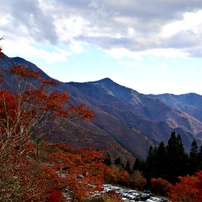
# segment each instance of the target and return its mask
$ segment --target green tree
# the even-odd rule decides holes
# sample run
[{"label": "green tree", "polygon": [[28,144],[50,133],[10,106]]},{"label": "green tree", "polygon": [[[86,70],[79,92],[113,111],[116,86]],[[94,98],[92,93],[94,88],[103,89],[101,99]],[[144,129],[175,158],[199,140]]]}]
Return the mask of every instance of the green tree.
[{"label": "green tree", "polygon": [[144,174],[147,180],[147,186],[150,187],[150,183],[151,179],[154,175],[154,164],[157,152],[157,147],[153,148],[152,145],[149,149],[147,158],[145,164]]},{"label": "green tree", "polygon": [[121,171],[124,167],[124,165],[121,160],[120,157],[117,157],[114,162],[114,163]]},{"label": "green tree", "polygon": [[145,170],[146,162],[146,161],[141,159],[141,160],[138,158],[137,158],[134,163],[132,169],[132,171],[138,170],[143,171]]},{"label": "green tree", "polygon": [[129,174],[132,173],[131,166],[130,167],[130,162],[128,160],[125,167],[125,169]]},{"label": "green tree", "polygon": [[111,157],[109,153],[107,153],[107,155],[105,157],[104,164],[108,166],[111,166],[112,162]]},{"label": "green tree", "polygon": [[191,145],[191,147],[189,157],[189,172],[192,176],[198,169],[199,164],[198,161],[198,146],[196,141],[194,140]]},{"label": "green tree", "polygon": [[175,182],[178,181],[177,177],[180,176],[184,176],[188,171],[188,156],[184,149],[184,148],[180,135],[178,134],[177,138],[174,131],[173,133],[172,131],[170,139],[168,141],[168,145],[166,146],[167,154],[167,161],[166,166],[167,166],[165,174],[166,179],[171,182]]},{"label": "green tree", "polygon": [[166,148],[163,141],[159,145],[159,147],[157,149],[153,164],[153,176],[156,177],[164,177],[165,172],[166,168],[167,154]]},{"label": "green tree", "polygon": [[201,145],[197,156],[198,167],[198,170],[202,170],[202,147]]}]

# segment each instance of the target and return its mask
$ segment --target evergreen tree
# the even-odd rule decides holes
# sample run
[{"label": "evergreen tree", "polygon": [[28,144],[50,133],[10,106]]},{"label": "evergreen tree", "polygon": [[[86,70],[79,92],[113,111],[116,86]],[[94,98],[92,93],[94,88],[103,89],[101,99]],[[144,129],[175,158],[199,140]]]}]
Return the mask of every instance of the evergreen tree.
[{"label": "evergreen tree", "polygon": [[198,146],[196,141],[194,140],[192,143],[190,151],[189,160],[189,173],[192,175],[197,171],[199,166],[198,159]]},{"label": "evergreen tree", "polygon": [[124,167],[124,165],[121,160],[120,157],[117,157],[114,162],[114,163],[118,168],[119,166],[119,168],[121,171]]},{"label": "evergreen tree", "polygon": [[157,148],[150,147],[148,153],[148,154],[145,165],[144,174],[147,180],[147,184],[148,182],[147,186],[150,187],[150,181],[153,176],[154,178],[154,164],[157,152]]},{"label": "evergreen tree", "polygon": [[166,173],[166,179],[171,182],[176,182],[178,176],[182,176],[188,173],[188,156],[185,151],[184,148],[180,135],[179,134],[176,138],[175,132],[172,132],[166,148],[167,152],[167,157],[166,170],[165,175]]},{"label": "evergreen tree", "polygon": [[131,174],[132,172],[131,168],[130,163],[131,162],[127,161],[125,168],[126,171]]},{"label": "evergreen tree", "polygon": [[153,165],[153,170],[154,176],[152,177],[161,177],[163,178],[164,176],[167,165],[166,166],[167,157],[167,153],[166,148],[163,141],[159,144],[159,148],[158,146],[156,154]]},{"label": "evergreen tree", "polygon": [[142,171],[142,173],[145,169],[146,165],[146,161],[144,160],[139,160],[139,158],[137,158],[134,163],[132,170],[134,172],[136,170]]},{"label": "evergreen tree", "polygon": [[202,170],[202,147],[201,145],[197,156],[198,167],[198,170]]},{"label": "evergreen tree", "polygon": [[135,171],[135,170],[139,170],[140,161],[139,158],[136,158],[136,159],[133,166],[132,170]]},{"label": "evergreen tree", "polygon": [[110,154],[108,152],[104,161],[104,164],[108,166],[111,166],[112,163]]}]

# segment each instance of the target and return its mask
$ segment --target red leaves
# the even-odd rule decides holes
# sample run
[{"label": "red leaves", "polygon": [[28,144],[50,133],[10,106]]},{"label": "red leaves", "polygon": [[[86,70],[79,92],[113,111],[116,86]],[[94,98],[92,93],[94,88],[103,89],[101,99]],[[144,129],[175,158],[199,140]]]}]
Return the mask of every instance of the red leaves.
[{"label": "red leaves", "polygon": [[202,194],[201,196],[202,188],[202,171],[198,172],[195,175],[191,176],[188,175],[183,177],[179,177],[180,181],[181,182],[176,183],[175,185],[171,186],[170,191],[169,198],[170,198],[172,202],[180,202],[178,201],[187,202],[201,202],[202,200]]},{"label": "red leaves", "polygon": [[166,180],[162,178],[152,178],[151,180],[151,184],[152,188],[155,192],[159,194],[160,193],[164,193],[168,192],[168,191],[170,187],[170,183]]},{"label": "red leaves", "polygon": [[[59,144],[58,147],[54,146],[52,153],[47,156],[46,163],[48,165],[43,168],[48,175],[49,172],[51,182],[56,188],[60,190],[64,189],[68,187],[73,193],[74,198],[80,199],[87,195],[91,191],[95,188],[93,187],[99,188],[103,182],[104,167],[102,163],[103,156],[100,152],[94,151],[88,148],[84,149],[72,149],[67,146],[66,148],[63,144]],[[93,184],[94,186],[90,188],[89,184]],[[57,151],[60,147],[61,151]]]},{"label": "red leaves", "polygon": [[56,81],[48,79],[40,79],[41,82],[43,87],[45,86],[56,85],[58,84]]},{"label": "red leaves", "polygon": [[50,188],[49,196],[47,202],[61,202],[62,200],[62,192],[61,191],[57,191],[52,188],[51,190]]},{"label": "red leaves", "polygon": [[23,65],[16,65],[12,68],[9,68],[9,71],[14,74],[17,75],[20,80],[24,78],[31,78],[35,79],[39,78],[39,77],[41,74],[41,72],[36,72],[32,70],[22,66]]},{"label": "red leaves", "polygon": [[21,80],[24,78],[29,78],[36,79],[40,84],[37,89],[31,87],[23,92],[21,92],[23,96],[23,102],[32,103],[32,107],[35,104],[39,104],[37,109],[48,112],[52,111],[51,112],[53,116],[66,118],[72,120],[79,120],[90,121],[90,119],[94,117],[94,115],[91,110],[88,109],[84,107],[84,103],[78,106],[73,105],[65,108],[70,97],[67,93],[60,93],[55,91],[51,92],[45,90],[47,86],[55,85],[58,83],[52,80],[44,79],[40,79],[40,72],[34,72],[34,71],[24,67],[20,65],[16,65],[18,66],[14,66],[14,68],[10,68],[9,71],[15,75],[17,75],[19,80]]},{"label": "red leaves", "polygon": [[[24,201],[46,201],[49,194],[48,201],[53,202],[61,201],[62,193],[63,189],[68,187],[72,192],[73,197],[79,200],[83,197],[88,194],[88,191],[94,189],[94,187],[99,188],[103,181],[104,168],[102,162],[104,158],[100,152],[89,149],[73,149],[69,146],[62,144],[55,146],[49,143],[42,142],[44,137],[52,132],[56,132],[56,127],[60,128],[64,120],[69,121],[81,120],[85,121],[89,121],[94,115],[91,110],[87,109],[84,104],[68,106],[69,97],[68,93],[64,93],[53,91],[53,88],[47,89],[53,85],[57,85],[55,81],[43,79],[40,78],[41,73],[31,70],[20,65],[17,65],[8,70],[16,76],[19,88],[17,93],[4,90],[0,90],[0,133],[1,137],[0,142],[0,200],[4,197],[13,195],[15,200]],[[30,80],[34,80],[37,86],[30,84]],[[88,186],[92,184],[95,186]]]},{"label": "red leaves", "polygon": [[[78,120],[89,121],[94,115],[91,110],[85,108],[83,104],[76,106],[77,105],[68,106],[68,102],[70,97],[67,93],[63,93],[55,91],[48,90],[47,87],[51,87],[51,85],[56,85],[55,81],[40,78],[40,72],[35,72],[31,70],[20,65],[18,65],[9,69],[10,72],[17,76],[19,84],[18,87],[19,87],[17,95],[8,91],[0,91],[0,113],[1,117],[5,117],[3,128],[5,128],[4,131],[10,131],[12,127],[12,132],[18,134],[23,135],[25,132],[27,139],[27,134],[33,137],[33,134],[39,133],[39,136],[35,138],[42,138],[48,134],[48,135],[56,130],[58,126],[59,129],[64,121],[74,121]],[[30,78],[35,80],[37,84],[37,89],[31,85],[20,85],[25,78]],[[57,125],[52,123],[57,122]]]},{"label": "red leaves", "polygon": [[73,119],[78,119],[76,120],[80,119],[84,121],[91,121],[89,120],[95,116],[92,111],[84,107],[86,105],[82,104],[78,106],[71,106],[66,109],[71,113],[69,113],[72,120]]},{"label": "red leaves", "polygon": [[46,104],[47,110],[52,109],[50,110],[54,110],[56,111],[58,116],[63,116],[67,113],[64,109],[64,106],[67,102],[70,97],[67,93],[59,93],[55,91],[53,92],[48,95],[48,99],[46,100]]},{"label": "red leaves", "polygon": [[8,201],[12,199],[14,201],[28,201],[39,202],[37,201],[45,202],[48,195],[49,186],[48,185],[46,180],[40,175],[39,168],[40,164],[35,164],[35,162],[33,161],[28,160],[24,155],[18,156],[14,154],[10,154],[10,155],[4,158],[0,155],[0,180],[1,178],[0,185],[0,200],[3,201]]}]

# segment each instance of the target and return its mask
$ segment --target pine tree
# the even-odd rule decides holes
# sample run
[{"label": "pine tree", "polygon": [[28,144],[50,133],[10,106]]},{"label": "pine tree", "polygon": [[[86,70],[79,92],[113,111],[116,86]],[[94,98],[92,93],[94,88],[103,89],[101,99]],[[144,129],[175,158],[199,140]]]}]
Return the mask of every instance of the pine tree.
[{"label": "pine tree", "polygon": [[165,172],[166,168],[167,154],[167,152],[165,146],[163,142],[162,141],[159,145],[159,146],[157,150],[156,156],[154,160],[153,168],[153,172],[155,177],[164,177]]},{"label": "pine tree", "polygon": [[166,174],[166,179],[170,181],[171,182],[176,182],[178,176],[182,176],[188,173],[188,156],[185,151],[184,148],[180,135],[178,133],[178,136],[176,138],[175,132],[172,132],[166,148],[167,152],[167,161],[166,166],[167,166],[165,174]]},{"label": "pine tree", "polygon": [[126,171],[131,174],[132,172],[131,168],[130,163],[131,162],[127,161],[125,168]]},{"label": "pine tree", "polygon": [[199,164],[198,161],[198,146],[196,141],[194,140],[191,145],[191,147],[189,157],[189,172],[192,176],[198,169]]},{"label": "pine tree", "polygon": [[121,160],[120,157],[117,157],[114,162],[114,163],[118,168],[119,166],[119,168],[121,171],[124,167],[124,165]]},{"label": "pine tree", "polygon": [[197,156],[198,167],[198,170],[202,170],[202,147],[201,145]]},{"label": "pine tree", "polygon": [[135,162],[134,162],[132,170],[135,171],[135,170],[139,170],[139,166],[140,162],[139,158],[136,158]]},{"label": "pine tree", "polygon": [[148,154],[145,165],[144,174],[147,180],[147,184],[148,182],[147,186],[150,187],[150,181],[153,176],[154,178],[154,164],[157,152],[157,148],[156,147],[154,148],[151,146],[149,149]]},{"label": "pine tree", "polygon": [[111,166],[112,163],[110,154],[108,152],[104,161],[104,164],[108,165],[106,166]]}]

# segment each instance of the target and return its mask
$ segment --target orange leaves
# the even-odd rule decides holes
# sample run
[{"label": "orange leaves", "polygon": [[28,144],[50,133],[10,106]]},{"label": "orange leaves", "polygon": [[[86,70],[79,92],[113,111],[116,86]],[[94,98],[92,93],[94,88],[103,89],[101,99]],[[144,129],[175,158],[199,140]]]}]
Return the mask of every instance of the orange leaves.
[{"label": "orange leaves", "polygon": [[15,120],[17,115],[16,112],[16,105],[17,105],[16,101],[10,91],[4,90],[0,90],[0,123],[1,133],[9,132],[13,129],[13,125],[12,124],[14,120]]},{"label": "orange leaves", "polygon": [[9,68],[9,71],[14,74],[17,75],[20,80],[24,78],[31,78],[35,79],[39,78],[39,77],[41,74],[41,72],[35,72],[32,70],[22,66],[23,65],[16,65],[12,68]]},{"label": "orange leaves", "polygon": [[78,120],[80,119],[86,121],[91,121],[89,120],[95,116],[92,111],[84,107],[86,105],[82,104],[78,106],[71,106],[66,109],[70,112],[71,117],[70,115],[71,119],[78,119]]},{"label": "orange leaves", "polygon": [[129,173],[125,170],[124,169],[121,173],[121,182],[125,185],[129,185],[132,181],[132,179]]},{"label": "orange leaves", "polygon": [[8,201],[12,199],[12,201],[28,201],[39,202],[37,201],[45,202],[48,195],[49,186],[46,182],[45,178],[44,178],[40,175],[39,168],[39,164],[35,164],[32,160],[32,162],[27,159],[24,155],[20,156],[16,156],[15,154],[11,154],[5,158],[0,158],[0,199],[2,201]]},{"label": "orange leaves", "polygon": [[[64,144],[59,144],[58,147],[53,145],[52,149],[52,153],[47,156],[46,161],[43,167],[44,171],[51,177],[49,179],[51,184],[53,184],[58,187],[56,188],[61,190],[68,187],[72,192],[74,198],[80,199],[88,194],[87,193],[95,187],[99,188],[103,182],[104,167],[102,163],[103,156],[100,152],[94,151],[88,148],[86,149],[73,149],[67,146],[66,148]],[[91,184],[95,185],[92,188],[90,185]]]},{"label": "orange leaves", "polygon": [[70,120],[79,120],[90,121],[90,119],[94,117],[94,115],[91,110],[88,109],[84,107],[84,103],[78,106],[75,105],[69,106],[65,108],[67,104],[70,97],[67,93],[62,93],[54,91],[47,91],[46,87],[48,86],[55,85],[58,83],[52,80],[44,79],[40,79],[40,72],[35,72],[22,66],[18,65],[19,66],[14,66],[14,68],[9,68],[10,72],[16,75],[21,79],[29,77],[30,78],[36,79],[39,83],[39,85],[37,89],[31,87],[23,92],[21,92],[23,96],[23,98],[22,102],[32,103],[32,107],[35,103],[36,104],[38,105],[38,109],[43,111],[46,112],[50,112],[56,117],[61,117],[66,118]]},{"label": "orange leaves", "polygon": [[[40,78],[40,72],[35,72],[32,70],[19,65],[9,69],[10,72],[15,75],[18,79],[18,86],[19,88],[16,94],[6,91],[1,91],[0,96],[0,111],[1,117],[5,117],[4,127],[8,132],[12,126],[12,132],[17,133],[21,135],[24,133],[29,134],[31,138],[35,137],[37,141],[41,139],[45,136],[56,131],[56,129],[61,129],[61,125],[66,121],[76,121],[78,120],[89,121],[94,115],[91,110],[85,108],[83,104],[77,106],[75,105],[69,106],[68,103],[70,97],[67,93],[63,93],[55,91],[51,88],[49,89],[52,85],[56,85],[56,81],[45,79]],[[34,80],[37,85],[37,89],[32,83],[25,83],[31,80],[25,80],[27,78]],[[35,136],[39,133],[38,137]],[[9,128],[6,129],[7,125]]]},{"label": "orange leaves", "polygon": [[66,114],[64,108],[64,106],[67,102],[70,97],[67,93],[59,93],[55,91],[51,93],[50,93],[47,100],[46,104],[47,110],[52,109],[50,110],[54,110],[59,113],[60,113],[61,111],[61,115],[59,114],[57,115],[60,116],[63,114]]},{"label": "orange leaves", "polygon": [[57,85],[58,83],[56,81],[48,79],[40,79],[40,80],[44,87],[45,86],[47,85],[48,86],[53,85]]},{"label": "orange leaves", "polygon": [[160,192],[161,194],[164,193],[168,192],[168,191],[170,187],[170,183],[166,180],[162,178],[152,178],[151,180],[151,184],[152,188],[155,192],[159,194]]},{"label": "orange leaves", "polygon": [[105,181],[108,183],[112,183],[116,184],[120,182],[121,173],[118,167],[116,166],[111,168],[110,167],[106,167],[105,172]]},{"label": "orange leaves", "polygon": [[180,202],[178,201],[187,202],[201,202],[202,200],[202,194],[201,196],[202,188],[202,171],[198,172],[195,175],[191,176],[188,175],[183,177],[179,177],[180,181],[181,182],[176,183],[175,185],[171,186],[170,191],[169,198],[174,202]]},{"label": "orange leaves", "polygon": [[[88,121],[95,116],[91,110],[87,109],[84,104],[70,106],[68,102],[71,97],[66,93],[53,91],[52,85],[57,85],[55,81],[40,78],[41,73],[24,67],[19,64],[8,70],[17,77],[17,84],[18,90],[12,92],[5,90],[0,90],[0,177],[0,200],[4,197],[13,195],[17,201],[46,201],[48,194],[52,193],[48,201],[60,201],[61,191],[68,187],[73,197],[79,200],[87,194],[91,190],[95,188],[99,188],[103,181],[104,168],[102,163],[104,158],[100,152],[89,149],[73,149],[65,144],[53,145],[51,143],[43,142],[44,137],[51,134],[52,132],[56,133],[57,128],[61,129],[63,121],[74,121],[79,120]],[[5,76],[1,73],[0,77]],[[6,190],[4,194],[2,190]],[[53,190],[50,192],[50,187]],[[59,189],[59,192],[54,191]]]}]

